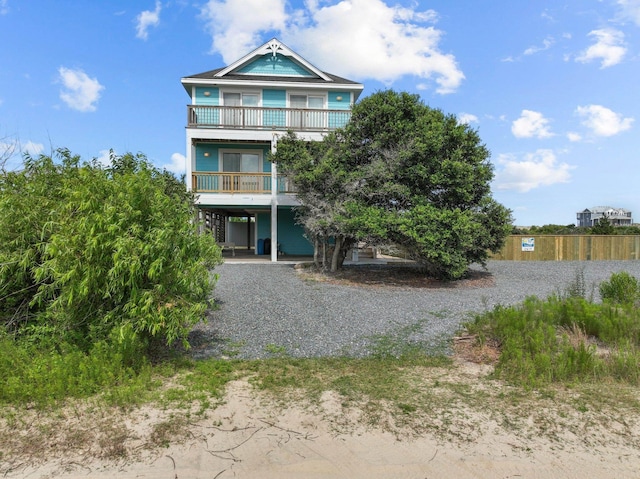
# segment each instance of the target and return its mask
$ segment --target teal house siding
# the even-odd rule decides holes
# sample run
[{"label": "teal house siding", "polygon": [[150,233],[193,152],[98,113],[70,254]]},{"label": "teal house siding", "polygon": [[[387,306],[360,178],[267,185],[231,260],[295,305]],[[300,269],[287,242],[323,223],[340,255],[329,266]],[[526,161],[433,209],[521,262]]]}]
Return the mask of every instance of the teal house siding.
[{"label": "teal house siding", "polygon": [[287,255],[313,255],[313,245],[308,241],[304,235],[304,229],[300,225],[296,223],[295,213],[291,207],[278,207],[278,242],[280,245],[280,250]]},{"label": "teal house siding", "polygon": [[[219,105],[219,88],[215,87],[195,87],[195,94],[194,105],[215,106]],[[216,125],[220,123],[219,112],[216,110],[201,108],[203,109],[195,108],[195,114],[199,122],[203,123]],[[204,94],[208,92],[208,96]]]},{"label": "teal house siding", "polygon": [[[350,110],[351,105],[349,92],[335,92],[331,91],[328,95],[328,106],[329,110]],[[346,122],[346,116],[335,112],[330,111],[328,117],[328,124],[329,128],[341,128],[345,126]],[[339,101],[338,98],[342,98]]]},{"label": "teal house siding", "polygon": [[256,213],[256,223],[257,233],[258,239],[264,239],[270,236],[271,226],[271,214],[268,212],[264,213]]},{"label": "teal house siding", "polygon": [[[263,92],[262,103],[264,108],[286,108],[286,90],[265,89]],[[267,110],[263,112],[263,126],[285,127],[286,123],[286,115],[284,110]]]},{"label": "teal house siding", "polygon": [[286,107],[286,91],[282,89],[263,89],[263,106],[266,107],[282,108]]},{"label": "teal house siding", "polygon": [[[350,97],[351,97],[349,92],[338,92],[330,91],[328,94],[328,108],[332,110],[350,110],[351,106]],[[340,98],[340,100],[337,99]]]},{"label": "teal house siding", "polygon": [[311,72],[289,58],[277,53],[275,57],[268,53],[241,68],[236,72],[245,74],[258,75],[283,76],[310,77],[316,77]]},{"label": "teal house siding", "polygon": [[[296,223],[295,217],[295,213],[291,207],[278,207],[278,242],[280,246],[280,251],[286,255],[313,255],[313,246],[304,236],[304,229]],[[271,217],[271,213],[256,213],[256,227],[258,240],[270,238]]]},{"label": "teal house siding", "polygon": [[[195,105],[211,105],[215,106],[220,104],[219,99],[219,87],[195,87]],[[205,91],[209,93],[209,95],[205,95]]]},{"label": "teal house siding", "polygon": [[[218,145],[198,145],[196,148],[196,152],[195,156],[196,160],[195,171],[202,172],[215,172],[219,171],[219,162]],[[208,157],[204,156],[204,152],[209,153]]]},{"label": "teal house siding", "polygon": [[[256,248],[261,239],[263,243],[266,238],[269,238],[271,233],[271,216],[270,212],[266,213],[256,213],[256,227],[257,241]],[[257,253],[258,249],[256,249]]]},{"label": "teal house siding", "polygon": [[[205,172],[215,172],[219,170],[218,149],[216,145],[199,145],[196,149],[195,155],[196,163],[196,171]],[[202,176],[197,179],[196,189],[205,190],[217,190],[219,187],[219,178],[214,176]],[[204,156],[205,152],[209,153],[208,157]]]}]

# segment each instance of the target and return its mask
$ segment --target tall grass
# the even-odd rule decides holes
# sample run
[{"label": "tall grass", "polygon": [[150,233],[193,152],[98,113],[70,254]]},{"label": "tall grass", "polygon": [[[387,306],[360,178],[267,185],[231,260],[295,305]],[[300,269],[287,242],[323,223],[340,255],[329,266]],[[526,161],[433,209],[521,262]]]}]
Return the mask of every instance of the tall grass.
[{"label": "tall grass", "polygon": [[152,382],[150,365],[143,354],[137,354],[131,350],[132,344],[124,342],[110,342],[102,341],[95,343],[88,353],[73,345],[63,344],[52,347],[16,339],[9,335],[0,333],[0,383],[4,385],[0,390],[0,404],[28,404],[38,407],[46,407],[70,397],[81,398],[87,397],[100,393],[109,393],[111,403],[131,404],[143,399],[145,390],[151,388]]},{"label": "tall grass", "polygon": [[[189,408],[192,403],[199,402],[202,408],[206,408],[211,400],[221,397],[226,383],[234,377],[236,367],[233,362],[220,360],[194,361],[182,356],[167,357],[158,363],[152,363],[148,358],[146,345],[136,334],[112,335],[109,341],[99,341],[88,351],[81,350],[78,346],[66,343],[55,345],[45,342],[33,342],[0,331],[0,405],[20,405],[42,409],[62,405],[66,399],[99,398],[109,406],[128,407],[155,401],[171,406]],[[161,387],[169,377],[172,383],[171,387]]]},{"label": "tall grass", "polygon": [[[532,386],[552,382],[591,381],[611,379],[637,384],[640,380],[640,309],[630,301],[620,302],[606,300],[599,305],[572,291],[565,294],[555,294],[544,300],[534,297],[527,298],[522,304],[513,306],[497,306],[491,311],[476,316],[466,327],[471,333],[477,333],[480,340],[493,339],[500,344],[501,352],[496,371],[497,375],[524,385]],[[631,294],[627,289],[624,298]]]}]

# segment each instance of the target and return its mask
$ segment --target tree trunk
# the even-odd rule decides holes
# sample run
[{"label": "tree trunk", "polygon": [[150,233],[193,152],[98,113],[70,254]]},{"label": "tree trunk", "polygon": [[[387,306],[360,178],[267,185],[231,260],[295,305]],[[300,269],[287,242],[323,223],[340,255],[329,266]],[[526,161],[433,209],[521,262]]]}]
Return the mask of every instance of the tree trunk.
[{"label": "tree trunk", "polygon": [[339,260],[342,255],[342,248],[343,240],[342,236],[336,236],[335,241],[334,249],[332,257],[331,266],[331,271],[333,272],[337,271],[340,266],[342,265],[342,261]]},{"label": "tree trunk", "polygon": [[327,240],[326,236],[322,236],[322,269],[325,270],[327,269],[327,263],[328,265],[327,256]]},{"label": "tree trunk", "polygon": [[343,239],[339,261],[339,269],[341,269],[349,251],[354,245],[356,243],[351,239]]},{"label": "tree trunk", "polygon": [[319,250],[320,244],[319,240],[318,235],[314,235],[314,257],[313,255],[314,264],[316,268],[320,268],[320,264],[319,260],[320,256]]}]

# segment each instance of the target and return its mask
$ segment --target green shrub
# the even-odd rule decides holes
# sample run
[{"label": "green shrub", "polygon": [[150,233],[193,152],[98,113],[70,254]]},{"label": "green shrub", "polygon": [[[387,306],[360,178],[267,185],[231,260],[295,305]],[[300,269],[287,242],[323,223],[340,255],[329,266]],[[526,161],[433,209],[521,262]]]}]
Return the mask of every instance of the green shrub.
[{"label": "green shrub", "polygon": [[55,344],[72,343],[88,353],[95,343],[134,334],[144,337],[162,337],[170,342],[185,338],[190,326],[202,318],[216,278],[210,271],[221,259],[220,251],[211,235],[199,235],[195,221],[193,197],[172,174],[156,169],[141,155],[111,155],[111,166],[106,168],[96,163],[83,163],[66,150],[58,150],[54,158],[42,155],[36,159],[26,156],[24,170],[0,174],[0,325],[24,337]]},{"label": "green shrub", "polygon": [[637,279],[626,272],[621,272],[612,274],[609,280],[601,283],[599,289],[602,300],[614,303],[621,304],[633,303],[640,300],[640,284]]}]

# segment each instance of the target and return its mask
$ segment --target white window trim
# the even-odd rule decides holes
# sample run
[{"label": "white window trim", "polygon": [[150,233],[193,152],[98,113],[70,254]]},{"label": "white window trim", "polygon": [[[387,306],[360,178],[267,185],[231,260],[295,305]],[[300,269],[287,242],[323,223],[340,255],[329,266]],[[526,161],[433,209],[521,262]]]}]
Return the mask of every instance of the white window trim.
[{"label": "white window trim", "polygon": [[264,173],[262,172],[264,162],[263,159],[264,153],[262,149],[236,149],[227,148],[223,149],[219,149],[218,171],[221,173],[225,173],[223,169],[224,165],[224,154],[227,153],[252,154],[258,154],[258,163],[259,171],[253,172],[243,172],[246,173]]},{"label": "white window trim", "polygon": [[[319,97],[323,99],[323,110],[328,109],[328,96],[326,92],[302,91],[287,91],[287,108],[291,108],[291,96],[298,96],[315,97]],[[308,99],[307,101],[307,109],[308,107]]]},{"label": "white window trim", "polygon": [[[228,93],[233,93],[241,95],[241,102],[242,100],[242,95],[247,94],[256,95],[258,98],[258,103],[257,107],[262,107],[262,92],[259,90],[248,90],[226,89],[220,89],[220,104],[224,107],[224,95]],[[240,105],[243,106],[245,105]]]},{"label": "white window trim", "polygon": [[[292,90],[287,92],[287,107],[289,110],[287,117],[287,126],[294,130],[301,129],[309,129],[309,128],[322,130],[327,128],[327,124],[328,118],[326,114],[328,110],[328,94],[325,92],[318,92],[311,90]],[[303,109],[299,109],[295,107],[291,106],[291,96],[307,96],[307,106]],[[308,97],[322,98],[323,108],[308,108]],[[296,113],[296,110],[300,111],[305,113]],[[312,112],[326,112],[320,114]],[[305,118],[305,120],[298,120],[300,119]]]},{"label": "white window trim", "polygon": [[[250,90],[224,89],[220,91],[220,101],[223,108],[220,118],[221,124],[229,123],[235,126],[243,125],[247,127],[260,127],[262,124],[263,116],[260,110],[251,110],[262,107],[262,95],[260,91]],[[233,106],[234,109],[224,109],[225,105],[224,98],[224,94],[238,94],[241,98],[241,106]],[[242,96],[246,94],[257,96],[258,100],[257,105],[242,105],[243,101]]]}]

